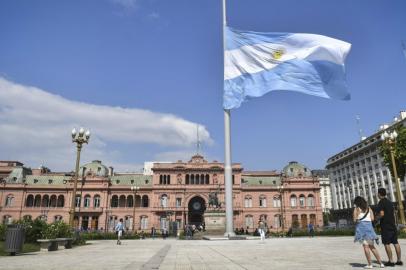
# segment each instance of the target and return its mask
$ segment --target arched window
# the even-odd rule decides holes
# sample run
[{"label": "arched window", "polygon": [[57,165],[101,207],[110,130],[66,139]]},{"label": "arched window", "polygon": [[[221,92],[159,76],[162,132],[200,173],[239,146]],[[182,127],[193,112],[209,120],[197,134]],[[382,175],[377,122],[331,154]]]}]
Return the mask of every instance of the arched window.
[{"label": "arched window", "polygon": [[84,206],[85,208],[89,208],[90,206],[91,200],[91,196],[89,195],[85,195],[84,200]]},{"label": "arched window", "polygon": [[266,197],[265,195],[261,195],[259,198],[259,207],[266,207]]},{"label": "arched window", "polygon": [[165,184],[170,185],[170,175],[167,175],[167,183]]},{"label": "arched window", "polygon": [[198,174],[197,174],[195,176],[195,184],[201,184],[199,183],[200,179],[200,175]]},{"label": "arched window", "polygon": [[3,217],[3,224],[12,224],[13,221],[11,216],[10,215],[6,215],[4,216]]},{"label": "arched window", "polygon": [[186,174],[186,181],[185,179],[186,185],[189,185],[189,174]]},{"label": "arched window", "polygon": [[160,175],[159,178],[159,184],[162,185],[163,183],[163,175]]},{"label": "arched window", "polygon": [[281,223],[281,216],[278,214],[274,216],[274,228],[278,229],[279,228],[280,228],[282,224]]},{"label": "arched window", "polygon": [[279,196],[275,196],[274,198],[273,196],[273,207],[278,208],[282,207],[281,206],[281,200]]},{"label": "arched window", "polygon": [[30,195],[27,196],[26,203],[26,207],[33,207],[34,203],[34,196],[30,194]]},{"label": "arched window", "polygon": [[57,205],[57,199],[56,195],[52,195],[50,198],[50,207],[56,207]]},{"label": "arched window", "polygon": [[253,217],[252,215],[246,215],[245,218],[245,227],[248,228],[254,228],[254,224]]},{"label": "arched window", "polygon": [[292,217],[292,227],[294,228],[298,228],[300,226],[298,216],[297,214],[293,214]]},{"label": "arched window", "polygon": [[163,184],[166,185],[167,183],[167,176],[165,175],[163,175]]},{"label": "arched window", "polygon": [[125,216],[124,220],[124,224],[123,224],[125,229],[128,231],[128,230],[132,229],[133,217],[131,216],[127,216],[129,215]]},{"label": "arched window", "polygon": [[299,203],[300,207],[305,207],[305,196],[304,195],[300,195],[299,198]]},{"label": "arched window", "polygon": [[248,208],[251,207],[252,207],[252,197],[250,195],[246,195],[248,196],[245,196],[244,203],[244,207]]},{"label": "arched window", "polygon": [[140,225],[141,229],[140,227],[141,230],[145,230],[149,229],[148,222],[148,217],[146,216],[141,216],[140,219]]},{"label": "arched window", "polygon": [[311,224],[316,225],[316,215],[314,214],[310,214],[310,222]]},{"label": "arched window", "polygon": [[307,216],[306,214],[302,214],[301,217],[301,225],[302,229],[306,229],[307,227],[307,223],[308,225],[307,220]]},{"label": "arched window", "polygon": [[206,177],[205,182],[205,184],[208,185],[209,183],[209,174],[206,174],[205,179]]},{"label": "arched window", "polygon": [[34,203],[34,207],[40,207],[41,205],[41,195],[36,195],[35,198]]},{"label": "arched window", "polygon": [[204,174],[201,174],[200,177],[200,183],[202,186],[205,182],[205,178]]},{"label": "arched window", "polygon": [[141,207],[141,196],[140,195],[136,195],[135,198],[135,207]]},{"label": "arched window", "polygon": [[145,196],[142,196],[142,207],[149,207],[149,199],[147,195],[143,195]]},{"label": "arched window", "polygon": [[132,195],[128,195],[130,196],[127,196],[127,207],[134,207],[134,200]]},{"label": "arched window", "polygon": [[311,194],[309,195],[308,196],[307,201],[308,207],[313,208],[314,208],[315,204],[313,195]]},{"label": "arched window", "polygon": [[126,205],[126,197],[123,195],[121,195],[119,199],[119,207],[125,207]]},{"label": "arched window", "polygon": [[44,195],[42,199],[41,207],[49,207],[49,197],[48,195]]},{"label": "arched window", "polygon": [[95,195],[93,201],[93,206],[94,208],[98,208],[100,207],[101,199],[100,195]]},{"label": "arched window", "polygon": [[268,223],[267,220],[267,215],[263,214],[261,214],[260,217],[260,221],[262,221],[266,224],[265,225]]},{"label": "arched window", "polygon": [[54,221],[56,222],[64,220],[62,219],[64,218],[60,215],[56,215],[55,217],[54,215]]},{"label": "arched window", "polygon": [[190,184],[192,184],[192,185],[196,182],[194,181],[195,179],[194,174],[191,174]]},{"label": "arched window", "polygon": [[297,199],[296,195],[291,195],[290,200],[291,207],[293,208],[297,207]]},{"label": "arched window", "polygon": [[24,221],[27,221],[32,220],[32,216],[30,215],[24,215],[23,218]]},{"label": "arched window", "polygon": [[81,199],[80,195],[76,195],[75,200],[75,207],[81,207]]},{"label": "arched window", "polygon": [[113,195],[111,199],[111,207],[114,208],[118,207],[118,197],[117,195]]},{"label": "arched window", "polygon": [[162,194],[164,195],[161,195],[160,202],[160,206],[163,207],[168,207],[168,196],[166,194]]},{"label": "arched window", "polygon": [[12,207],[14,199],[14,196],[12,195],[7,195],[5,203],[5,207]]},{"label": "arched window", "polygon": [[63,195],[59,195],[58,198],[57,207],[64,207],[64,196]]}]

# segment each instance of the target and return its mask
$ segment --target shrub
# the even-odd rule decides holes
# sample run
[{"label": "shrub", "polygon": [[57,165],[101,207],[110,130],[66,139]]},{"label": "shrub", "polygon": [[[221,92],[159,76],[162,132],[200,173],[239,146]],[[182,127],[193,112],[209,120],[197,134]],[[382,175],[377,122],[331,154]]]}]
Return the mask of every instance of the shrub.
[{"label": "shrub", "polygon": [[5,240],[5,236],[6,226],[5,224],[0,224],[0,241],[4,241]]},{"label": "shrub", "polygon": [[56,222],[46,225],[46,229],[42,231],[42,236],[45,240],[46,239],[65,238],[72,237],[73,234],[69,225],[68,225],[62,221],[56,221]]},{"label": "shrub", "polygon": [[19,220],[15,223],[23,225],[25,232],[25,242],[30,243],[37,243],[37,239],[41,239],[42,235],[45,230],[47,226],[46,222],[40,219],[31,220],[29,219],[22,219],[24,220]]}]

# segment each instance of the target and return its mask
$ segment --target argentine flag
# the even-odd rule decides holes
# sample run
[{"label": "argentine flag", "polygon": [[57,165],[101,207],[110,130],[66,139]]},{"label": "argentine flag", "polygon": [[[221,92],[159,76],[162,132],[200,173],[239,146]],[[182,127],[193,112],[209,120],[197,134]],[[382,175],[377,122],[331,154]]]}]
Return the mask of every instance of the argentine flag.
[{"label": "argentine flag", "polygon": [[263,33],[237,30],[229,27],[225,27],[226,48],[224,59],[224,94],[223,105],[224,109],[238,108],[244,100],[254,97],[259,97],[271,91],[278,90],[296,91],[302,93],[327,98],[350,100],[350,95],[347,90],[345,76],[344,61],[352,45],[343,41],[324,36],[312,34],[272,33]]}]

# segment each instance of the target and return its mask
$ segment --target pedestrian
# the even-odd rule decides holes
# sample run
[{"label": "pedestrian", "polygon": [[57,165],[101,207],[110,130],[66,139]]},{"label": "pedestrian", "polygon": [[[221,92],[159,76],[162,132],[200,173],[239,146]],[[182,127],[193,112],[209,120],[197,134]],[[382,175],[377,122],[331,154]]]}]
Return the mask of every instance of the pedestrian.
[{"label": "pedestrian", "polygon": [[309,223],[308,226],[308,231],[309,237],[314,237],[314,227],[312,223]]},{"label": "pedestrian", "polygon": [[154,239],[156,234],[156,230],[154,226],[151,228],[151,238]]},{"label": "pedestrian", "polygon": [[[402,266],[403,264],[401,257],[401,249],[397,238],[397,228],[395,222],[394,208],[392,203],[386,196],[386,188],[378,188],[378,196],[380,200],[377,207],[378,215],[380,220],[381,232],[381,239],[388,257],[388,262],[385,263],[385,266],[393,266],[397,265]],[[394,264],[391,247],[391,243],[394,245],[397,257],[397,262]]]},{"label": "pedestrian", "polygon": [[368,264],[363,268],[368,269],[372,269],[373,267],[371,262],[371,258],[370,251],[373,253],[381,268],[385,267],[381,260],[378,249],[375,248],[374,243],[378,238],[376,234],[372,225],[372,221],[374,220],[374,215],[371,209],[364,198],[357,196],[354,200],[355,207],[353,213],[353,219],[356,224],[354,242],[358,242],[362,244],[364,251]]},{"label": "pedestrian", "polygon": [[265,238],[265,223],[261,220],[260,219],[259,226],[259,232],[261,239],[262,242],[264,242]]},{"label": "pedestrian", "polygon": [[249,229],[248,225],[245,231],[245,234],[248,235],[249,233],[248,229]]},{"label": "pedestrian", "polygon": [[124,227],[123,223],[123,219],[121,218],[118,223],[117,223],[115,227],[115,231],[117,235],[117,245],[121,245],[121,238],[123,233]]},{"label": "pedestrian", "polygon": [[291,226],[288,230],[287,235],[289,237],[293,237],[293,230]]},{"label": "pedestrian", "polygon": [[163,227],[161,231],[162,235],[162,237],[165,241],[167,235],[167,231],[165,227],[164,228]]}]

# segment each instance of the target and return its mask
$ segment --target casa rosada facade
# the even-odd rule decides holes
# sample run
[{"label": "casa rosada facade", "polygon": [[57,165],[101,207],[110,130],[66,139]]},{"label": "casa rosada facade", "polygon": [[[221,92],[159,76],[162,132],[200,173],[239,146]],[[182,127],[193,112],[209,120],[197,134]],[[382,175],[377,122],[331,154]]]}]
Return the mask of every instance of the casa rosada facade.
[{"label": "casa rosada facade", "polygon": [[[119,219],[123,218],[126,230],[150,230],[152,226],[158,229],[168,228],[170,222],[176,222],[180,229],[186,224],[201,225],[204,221],[204,212],[209,209],[208,203],[209,193],[217,192],[219,200],[224,208],[224,164],[216,161],[208,162],[201,155],[195,154],[189,162],[153,163],[150,174],[117,173],[97,160],[82,166],[79,174],[74,223],[77,228],[92,230],[112,230]],[[296,162],[290,162],[281,172],[271,171],[244,171],[239,162],[232,165],[233,179],[233,195],[234,227],[255,230],[260,220],[265,221],[270,231],[287,230],[290,226],[305,228],[311,222],[316,228],[322,226],[323,221],[320,200],[320,187],[318,178],[312,175],[308,168]],[[15,161],[0,161],[0,170],[1,192],[0,196],[1,208],[0,212],[3,223],[7,223],[24,218],[41,218],[49,222],[60,220],[68,222],[74,182],[72,173],[55,173],[44,167],[37,169],[25,168],[22,163]]]}]

